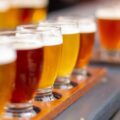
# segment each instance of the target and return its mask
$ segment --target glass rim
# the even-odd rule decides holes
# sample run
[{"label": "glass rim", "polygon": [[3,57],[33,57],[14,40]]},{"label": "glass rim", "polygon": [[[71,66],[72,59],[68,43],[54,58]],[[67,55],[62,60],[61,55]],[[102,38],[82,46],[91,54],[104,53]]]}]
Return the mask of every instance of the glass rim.
[{"label": "glass rim", "polygon": [[[22,30],[20,31],[24,30],[22,31],[27,30],[30,30],[32,32],[31,30],[35,30],[33,31],[37,32],[35,31],[40,32],[42,33],[43,32],[48,32],[52,30],[59,31],[61,32],[61,28],[58,26],[50,25],[52,26],[42,25],[37,24],[39,25],[35,24],[29,24],[27,25],[20,25],[16,27],[16,31]],[[37,27],[38,29],[36,29]],[[41,29],[39,29],[40,27]],[[42,29],[42,28],[43,28],[44,29]],[[28,32],[29,32],[30,31],[28,31]]]},{"label": "glass rim", "polygon": [[40,24],[38,25],[46,25],[44,24],[48,25],[49,23],[50,26],[54,26],[54,25],[58,27],[61,27],[61,25],[71,25],[69,26],[76,25],[74,26],[78,25],[78,22],[77,22],[73,20],[67,20],[69,21],[61,20],[62,21],[56,20],[46,20],[38,23]]},{"label": "glass rim", "polygon": [[0,37],[3,36],[13,36],[18,37],[14,35],[16,35],[16,33],[18,33],[28,34],[29,33],[34,35],[35,34],[31,31],[22,31],[12,30],[8,30],[6,31],[0,31]]}]

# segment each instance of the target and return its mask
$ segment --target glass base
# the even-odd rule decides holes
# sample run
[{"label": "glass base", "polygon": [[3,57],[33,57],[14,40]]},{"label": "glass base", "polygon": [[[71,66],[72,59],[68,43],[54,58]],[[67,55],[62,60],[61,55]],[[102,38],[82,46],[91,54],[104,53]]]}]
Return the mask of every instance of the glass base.
[{"label": "glass base", "polygon": [[109,50],[101,49],[101,57],[106,60],[111,61],[117,61],[119,58],[120,60],[119,51],[115,50],[111,51]]},{"label": "glass base", "polygon": [[67,77],[58,77],[54,85],[55,88],[60,89],[69,89],[73,88],[73,85],[71,84],[71,80],[70,76],[65,76]]},{"label": "glass base", "polygon": [[52,101],[56,100],[56,99],[53,94],[52,91],[52,87],[48,87],[50,88],[40,89],[39,90],[38,88],[37,93],[35,97],[35,101],[49,102]]},{"label": "glass base", "polygon": [[78,80],[82,81],[88,78],[88,74],[89,74],[86,69],[87,68],[81,68],[79,69],[75,69],[72,74],[72,76]]},{"label": "glass base", "polygon": [[20,103],[16,104],[12,103],[8,104],[6,108],[5,106],[5,111],[4,118],[9,118],[7,119],[12,118],[10,119],[15,118],[30,118],[36,115],[36,112],[33,110],[33,106],[32,101],[27,102],[29,103]]}]

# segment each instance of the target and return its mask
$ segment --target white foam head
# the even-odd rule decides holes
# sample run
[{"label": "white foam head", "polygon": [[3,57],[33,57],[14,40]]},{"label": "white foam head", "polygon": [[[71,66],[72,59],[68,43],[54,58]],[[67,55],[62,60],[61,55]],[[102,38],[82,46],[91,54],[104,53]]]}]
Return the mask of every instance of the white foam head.
[{"label": "white foam head", "polygon": [[[96,17],[98,18],[105,19],[109,19],[120,20],[120,8],[102,8],[104,9],[100,8],[102,9],[98,9],[96,13]],[[119,5],[119,7],[120,7],[120,6]]]},{"label": "white foam head", "polygon": [[61,29],[62,34],[74,34],[79,33],[78,24],[77,23],[73,23],[70,21],[51,21],[47,20],[49,21],[44,21],[39,23],[39,25],[41,25],[45,26],[43,25],[52,26],[60,27]]},{"label": "white foam head", "polygon": [[11,48],[8,46],[1,46],[0,44],[0,65],[7,64],[8,64],[15,61],[16,59],[16,54],[15,50]]},{"label": "white foam head", "polygon": [[28,35],[30,37],[27,37],[27,35],[24,36],[17,34],[17,36],[15,37],[11,37],[11,38],[13,41],[12,46],[17,50],[27,50],[31,49],[29,50],[34,49],[42,48],[43,46],[43,41],[41,41],[37,38],[39,37],[34,37],[30,35]]},{"label": "white foam head", "polygon": [[44,27],[40,26],[37,28],[39,36],[40,39],[43,39],[44,42],[44,46],[52,46],[59,45],[63,43],[62,34],[61,36],[60,29],[56,27],[51,28],[53,27]]},{"label": "white foam head", "polygon": [[10,7],[10,1],[6,0],[0,0],[0,12],[4,12],[8,10]]},{"label": "white foam head", "polygon": [[79,29],[80,33],[89,33],[97,31],[96,30],[96,22],[95,24],[94,20],[90,19],[80,19],[79,22]]},{"label": "white foam head", "polygon": [[47,6],[48,4],[48,0],[11,0],[11,5],[14,7],[25,8],[23,7],[28,8],[41,8],[39,7],[43,8]]},{"label": "white foam head", "polygon": [[17,29],[19,31],[24,31],[29,33],[30,32],[34,32],[38,37],[38,39],[43,41],[44,46],[49,46],[58,45],[63,43],[62,38],[62,36],[60,32],[60,28],[56,27],[41,26],[31,25],[28,25],[24,26],[18,26]]},{"label": "white foam head", "polygon": [[61,25],[62,33],[63,34],[75,34],[79,33],[79,31],[78,27],[77,27],[66,25],[62,26]]}]

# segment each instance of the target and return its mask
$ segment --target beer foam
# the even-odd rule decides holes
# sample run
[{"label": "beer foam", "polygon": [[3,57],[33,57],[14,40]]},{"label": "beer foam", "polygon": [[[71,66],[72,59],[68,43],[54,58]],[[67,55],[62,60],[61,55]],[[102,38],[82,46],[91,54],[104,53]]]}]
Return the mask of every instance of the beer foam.
[{"label": "beer foam", "polygon": [[35,33],[34,35],[32,32],[32,31],[26,29],[25,28],[23,32],[18,32],[16,33],[16,37],[10,37],[15,40],[14,41],[13,45],[15,49],[25,50],[30,49],[36,49],[42,47],[44,46],[42,45],[44,45],[42,40],[39,40],[39,36]]},{"label": "beer foam", "polygon": [[34,41],[28,40],[24,41],[26,40],[22,41],[18,40],[16,41],[11,45],[17,50],[26,50],[37,49],[43,47],[43,43],[39,41]]},{"label": "beer foam", "polygon": [[96,15],[96,17],[104,19],[115,19],[118,20],[116,19],[120,20],[120,9],[118,8],[111,8],[107,9],[108,8],[104,9],[101,9],[97,10]]},{"label": "beer foam", "polygon": [[53,38],[55,37],[51,38],[48,36],[49,37],[44,37],[44,41],[43,39],[44,42],[44,46],[52,46],[59,45],[63,43],[62,36],[60,36]]},{"label": "beer foam", "polygon": [[0,65],[5,64],[7,64],[15,61],[16,59],[16,52],[11,48],[8,47],[10,46],[0,46]]},{"label": "beer foam", "polygon": [[11,0],[11,5],[14,7],[25,8],[23,7],[28,8],[41,8],[39,7],[43,8],[47,6],[48,4],[48,0]]},{"label": "beer foam", "polygon": [[82,33],[89,33],[97,31],[96,30],[96,25],[94,23],[86,24],[88,23],[84,24],[79,24],[79,32]]},{"label": "beer foam", "polygon": [[[69,24],[65,21],[66,22],[62,21],[64,22],[58,21],[51,21],[47,20],[49,21],[44,21],[39,23],[39,26],[54,26],[62,28],[61,29],[62,34],[74,34],[79,33],[79,30],[76,24],[71,24],[73,23],[70,24],[69,22]],[[74,27],[74,25],[75,25],[75,26]]]},{"label": "beer foam", "polygon": [[[61,34],[60,31],[55,31],[54,27],[51,31],[51,29],[49,31],[49,29],[50,28],[52,27],[46,27],[48,28],[48,29],[45,29],[45,27],[39,27],[37,28],[38,32],[37,32],[39,35],[39,39],[42,39],[44,43],[44,46],[50,46],[59,45],[63,43],[63,39]],[[48,30],[48,31],[44,31],[44,30]],[[41,34],[40,32],[41,30]]]},{"label": "beer foam", "polygon": [[10,7],[10,2],[5,0],[0,0],[0,12],[3,12],[7,11]]},{"label": "beer foam", "polygon": [[61,27],[62,34],[75,34],[79,33],[79,29],[75,28],[77,27],[74,27],[70,26],[72,27],[68,26],[65,26]]}]

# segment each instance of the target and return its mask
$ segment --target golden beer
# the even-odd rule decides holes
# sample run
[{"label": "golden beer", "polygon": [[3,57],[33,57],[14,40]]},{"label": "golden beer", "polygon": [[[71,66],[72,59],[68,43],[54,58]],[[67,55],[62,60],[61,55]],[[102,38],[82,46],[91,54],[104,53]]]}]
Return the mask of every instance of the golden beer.
[{"label": "golden beer", "polygon": [[[15,65],[16,56],[15,52],[8,48],[4,48],[0,46],[0,97],[1,95],[0,100],[0,116],[3,112],[3,109],[5,106],[10,100],[12,91],[14,86],[14,82],[16,69],[16,63]],[[2,54],[5,53],[4,55]]]},{"label": "golden beer", "polygon": [[47,8],[48,0],[36,0],[38,1],[32,0],[10,0],[12,1],[6,0],[1,0],[0,3],[0,29],[7,29],[11,28],[12,29],[16,27],[17,25],[29,23],[38,23],[40,21],[45,19],[47,14]]},{"label": "golden beer", "polygon": [[61,28],[63,39],[63,43],[61,47],[61,55],[59,64],[58,69],[57,77],[55,82],[54,87],[64,89],[68,89],[72,88],[72,85],[70,84],[71,80],[71,77],[70,77],[73,70],[75,66],[78,54],[80,42],[79,38],[80,36],[79,37],[78,24],[74,21],[61,21],[57,20],[59,21],[49,21],[41,22],[40,25],[53,26],[59,26]]},{"label": "golden beer", "polygon": [[63,37],[62,52],[61,59],[58,72],[58,77],[63,77],[71,74],[73,70],[76,63],[77,58],[78,54],[80,41],[79,38],[79,33],[75,32],[74,34],[74,31],[72,32],[64,34],[63,32]]},{"label": "golden beer", "polygon": [[59,68],[59,64],[61,56],[61,45],[53,45],[51,46],[45,46],[44,49],[44,61],[43,66],[42,75],[39,86],[40,89],[45,88],[51,87],[54,83],[57,76],[57,73]]}]

